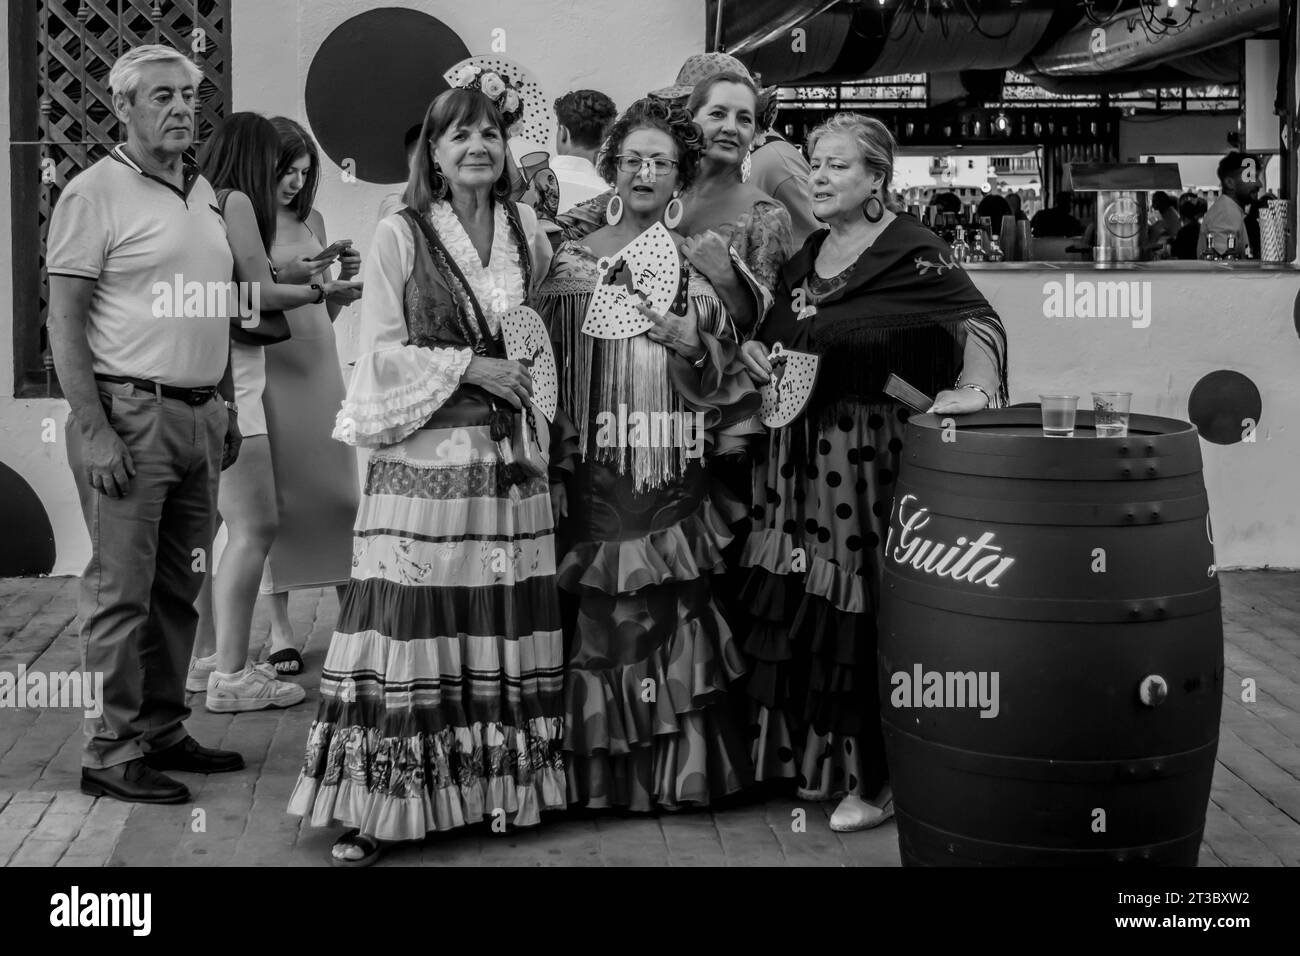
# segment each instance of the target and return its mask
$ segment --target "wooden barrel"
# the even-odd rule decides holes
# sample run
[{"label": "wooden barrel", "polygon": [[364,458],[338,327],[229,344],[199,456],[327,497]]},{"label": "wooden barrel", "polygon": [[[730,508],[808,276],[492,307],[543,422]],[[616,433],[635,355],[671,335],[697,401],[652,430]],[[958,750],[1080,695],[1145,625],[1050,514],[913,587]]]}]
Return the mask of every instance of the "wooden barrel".
[{"label": "wooden barrel", "polygon": [[1044,437],[1038,408],[987,411],[959,418],[915,415],[908,424],[887,539],[879,623],[879,681],[883,728],[894,792],[901,854],[905,865],[1085,865],[1125,863],[1196,865],[1217,747],[1223,676],[1222,618],[1199,442],[1194,426],[1172,419],[1133,415],[1127,438],[1096,438],[1091,412],[1079,412],[1074,439]]}]

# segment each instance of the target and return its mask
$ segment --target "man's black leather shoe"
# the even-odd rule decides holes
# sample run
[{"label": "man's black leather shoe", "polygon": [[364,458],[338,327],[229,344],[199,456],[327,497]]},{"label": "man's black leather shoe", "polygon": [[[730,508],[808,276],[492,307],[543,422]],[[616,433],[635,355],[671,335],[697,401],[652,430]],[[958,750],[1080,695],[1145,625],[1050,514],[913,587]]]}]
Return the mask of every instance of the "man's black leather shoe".
[{"label": "man's black leather shoe", "polygon": [[150,767],[156,770],[189,772],[207,774],[242,770],[246,766],[242,757],[238,752],[219,750],[203,747],[191,736],[187,736],[183,741],[165,750],[146,754],[144,759]]},{"label": "man's black leather shoe", "polygon": [[186,785],[148,767],[143,759],[139,758],[104,769],[82,767],[81,792],[94,797],[106,796],[126,802],[156,804],[173,804],[187,802],[191,796]]}]

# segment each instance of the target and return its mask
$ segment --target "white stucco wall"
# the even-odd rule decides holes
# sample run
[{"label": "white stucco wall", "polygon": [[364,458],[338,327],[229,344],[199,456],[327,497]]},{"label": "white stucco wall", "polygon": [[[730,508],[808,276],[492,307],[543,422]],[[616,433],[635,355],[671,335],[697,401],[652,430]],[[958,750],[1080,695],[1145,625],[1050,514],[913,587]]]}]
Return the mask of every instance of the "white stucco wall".
[{"label": "white stucco wall", "polygon": [[1076,281],[1151,280],[1150,326],[1142,330],[1126,319],[1047,318],[1044,314],[1044,284],[1064,280],[1065,273],[972,271],[972,278],[1003,318],[1008,331],[1012,402],[1037,402],[1040,392],[1065,390],[1080,397],[1080,407],[1091,407],[1091,390],[1132,391],[1133,412],[1186,420],[1188,394],[1204,375],[1223,368],[1239,372],[1254,381],[1262,396],[1262,411],[1253,441],[1223,446],[1201,439],[1217,559],[1222,567],[1300,567],[1300,397],[1300,339],[1293,314],[1300,282],[1296,272],[1240,273],[1075,272]]}]

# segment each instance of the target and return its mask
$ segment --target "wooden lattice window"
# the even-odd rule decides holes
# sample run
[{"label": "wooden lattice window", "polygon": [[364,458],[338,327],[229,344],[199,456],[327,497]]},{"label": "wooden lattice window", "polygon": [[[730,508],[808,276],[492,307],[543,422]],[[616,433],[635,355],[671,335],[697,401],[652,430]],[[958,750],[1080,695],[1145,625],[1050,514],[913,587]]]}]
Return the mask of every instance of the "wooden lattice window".
[{"label": "wooden lattice window", "polygon": [[50,214],[62,189],[72,177],[98,160],[124,135],[112,111],[107,79],[114,60],[127,49],[147,43],[164,43],[190,55],[205,75],[198,93],[196,149],[228,111],[231,97],[231,0],[9,0],[12,230],[13,240],[15,395],[21,397],[58,396],[44,331],[49,289],[44,267],[45,245]]}]

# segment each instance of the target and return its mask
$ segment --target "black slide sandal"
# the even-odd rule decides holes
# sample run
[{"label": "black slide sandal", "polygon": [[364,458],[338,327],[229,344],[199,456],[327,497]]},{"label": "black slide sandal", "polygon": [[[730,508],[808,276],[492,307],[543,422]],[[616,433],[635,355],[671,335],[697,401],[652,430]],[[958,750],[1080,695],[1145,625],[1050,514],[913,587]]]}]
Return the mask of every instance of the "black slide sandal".
[{"label": "black slide sandal", "polygon": [[375,863],[382,856],[383,848],[379,841],[371,837],[361,835],[359,830],[353,829],[343,834],[332,846],[357,847],[362,848],[363,856],[357,859],[341,859],[334,855],[332,847],[330,858],[332,865],[340,867],[366,867]]},{"label": "black slide sandal", "polygon": [[273,653],[265,661],[272,665],[280,676],[296,676],[302,673],[305,664],[299,652],[291,647]]}]

